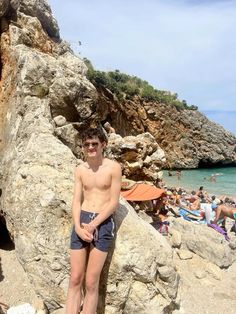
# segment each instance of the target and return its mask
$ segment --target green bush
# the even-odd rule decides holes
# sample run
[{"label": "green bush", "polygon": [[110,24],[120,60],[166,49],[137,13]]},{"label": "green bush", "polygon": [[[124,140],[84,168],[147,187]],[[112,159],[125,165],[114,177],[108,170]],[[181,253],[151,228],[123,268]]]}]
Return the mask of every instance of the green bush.
[{"label": "green bush", "polygon": [[153,101],[159,103],[163,103],[169,105],[175,106],[179,110],[187,109],[194,110],[198,110],[197,106],[187,104],[186,100],[182,100],[182,101],[178,99],[178,94],[169,92],[170,91],[157,90],[146,81],[139,78],[135,76],[132,76],[122,73],[118,70],[106,72],[102,71],[98,71],[93,68],[92,63],[88,59],[84,58],[84,62],[85,62],[88,68],[87,76],[90,81],[97,87],[102,86],[108,89],[115,94],[120,100],[125,99],[129,99],[137,95],[148,101]]}]

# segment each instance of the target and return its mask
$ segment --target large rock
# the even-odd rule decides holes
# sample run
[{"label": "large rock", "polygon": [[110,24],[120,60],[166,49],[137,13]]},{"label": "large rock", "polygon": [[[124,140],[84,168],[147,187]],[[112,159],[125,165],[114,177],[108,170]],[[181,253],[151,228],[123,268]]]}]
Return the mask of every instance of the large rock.
[{"label": "large rock", "polygon": [[163,151],[155,141],[154,137],[149,133],[144,133],[137,136],[127,136],[123,138],[120,135],[111,133],[109,136],[109,140],[107,149],[106,153],[110,158],[114,158],[120,162],[123,166],[123,173],[128,177],[138,181],[143,180],[155,181],[159,177],[159,173],[162,166],[166,160],[165,155]]},{"label": "large rock", "polygon": [[40,0],[21,0],[20,3],[20,11],[30,16],[37,17],[38,19],[41,23],[43,28],[47,33],[49,36],[54,38],[59,39],[59,29],[57,23],[52,14],[51,9],[47,2],[48,1]]},{"label": "large rock", "polygon": [[177,291],[179,278],[173,266],[172,255],[172,251],[166,239],[151,226],[137,216],[133,208],[121,199],[119,208],[116,213],[117,235],[114,250],[110,255],[102,276],[101,286],[101,290],[107,290],[104,301],[101,297],[100,307],[101,311],[106,303],[104,313],[144,313],[157,314],[166,312],[170,313],[176,306],[175,301],[177,295]]},{"label": "large rock", "polygon": [[217,232],[211,228],[204,225],[200,225],[189,222],[179,218],[172,220],[172,229],[178,231],[181,235],[181,249],[186,249],[209,261],[222,268],[226,268],[233,264],[236,260],[236,254],[235,250],[231,249],[229,242],[225,240],[224,236]]}]

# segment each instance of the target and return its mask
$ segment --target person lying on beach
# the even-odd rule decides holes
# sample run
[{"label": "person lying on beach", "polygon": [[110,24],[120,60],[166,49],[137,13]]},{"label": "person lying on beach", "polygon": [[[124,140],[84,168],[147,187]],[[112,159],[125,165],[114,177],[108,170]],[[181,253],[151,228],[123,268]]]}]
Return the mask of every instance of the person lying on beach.
[{"label": "person lying on beach", "polygon": [[198,201],[198,196],[196,195],[196,191],[192,191],[190,195],[187,195],[183,198],[186,200],[191,203],[194,203],[197,199]]},{"label": "person lying on beach", "polygon": [[194,202],[187,205],[186,204],[186,209],[191,210],[200,210],[200,197],[198,200],[197,198]]},{"label": "person lying on beach", "polygon": [[199,210],[200,208],[200,200],[201,202],[200,198],[198,199],[197,199],[191,204],[190,204],[189,208],[190,206],[190,210]]},{"label": "person lying on beach", "polygon": [[216,224],[220,221],[220,220],[226,217],[228,217],[236,221],[236,209],[232,207],[228,206],[224,204],[221,204],[217,206],[216,211],[216,215],[214,221],[211,223]]}]

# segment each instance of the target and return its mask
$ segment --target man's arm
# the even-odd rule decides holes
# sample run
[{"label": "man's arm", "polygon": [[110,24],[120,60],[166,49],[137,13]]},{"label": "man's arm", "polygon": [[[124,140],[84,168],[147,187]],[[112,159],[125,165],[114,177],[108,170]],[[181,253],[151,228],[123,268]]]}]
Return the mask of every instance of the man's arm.
[{"label": "man's arm", "polygon": [[87,242],[91,242],[93,238],[89,232],[81,227],[80,220],[81,205],[83,192],[82,185],[82,181],[80,171],[81,173],[81,166],[80,166],[76,168],[75,173],[75,178],[74,191],[72,205],[72,213],[73,221],[75,226],[75,230],[79,237],[83,239],[83,240]]},{"label": "man's arm", "polygon": [[112,166],[112,175],[110,193],[110,200],[108,204],[106,206],[88,225],[84,224],[81,224],[88,230],[92,233],[96,228],[98,226],[106,219],[114,213],[118,205],[121,187],[121,176],[122,178],[121,170],[121,166],[116,162],[114,162]]},{"label": "man's arm", "polygon": [[213,222],[211,223],[216,224],[217,224],[218,220],[219,220],[221,215],[222,207],[220,204],[216,209],[215,212],[215,218]]}]

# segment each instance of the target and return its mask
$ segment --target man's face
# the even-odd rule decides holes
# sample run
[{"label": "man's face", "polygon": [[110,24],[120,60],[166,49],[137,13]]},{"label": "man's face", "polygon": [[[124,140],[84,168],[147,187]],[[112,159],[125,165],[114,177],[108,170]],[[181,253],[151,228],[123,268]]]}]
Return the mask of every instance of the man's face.
[{"label": "man's face", "polygon": [[105,142],[101,143],[98,137],[94,137],[92,138],[86,139],[82,144],[84,152],[86,157],[94,157],[102,155],[103,151],[104,148],[106,144]]}]

